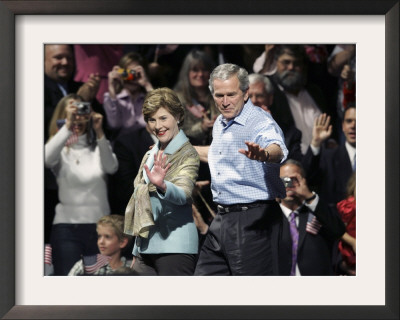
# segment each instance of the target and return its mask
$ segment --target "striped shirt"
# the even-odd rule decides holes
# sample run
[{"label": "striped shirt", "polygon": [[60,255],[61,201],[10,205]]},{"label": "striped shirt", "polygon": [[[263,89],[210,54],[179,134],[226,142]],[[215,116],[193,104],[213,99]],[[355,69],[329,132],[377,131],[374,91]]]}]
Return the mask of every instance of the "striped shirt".
[{"label": "striped shirt", "polygon": [[221,114],[214,123],[213,132],[213,140],[208,153],[208,158],[212,181],[211,186],[214,202],[225,205],[254,202],[260,200],[271,200],[277,197],[284,198],[286,194],[284,186],[279,176],[280,168],[280,163],[265,163],[249,159],[244,155],[238,152],[239,149],[247,149],[245,141],[255,142],[264,148],[272,144],[278,144],[284,153],[282,163],[286,159],[288,151],[284,143],[284,137],[281,130],[270,114],[252,104],[249,98],[241,112],[233,119],[227,123]]}]

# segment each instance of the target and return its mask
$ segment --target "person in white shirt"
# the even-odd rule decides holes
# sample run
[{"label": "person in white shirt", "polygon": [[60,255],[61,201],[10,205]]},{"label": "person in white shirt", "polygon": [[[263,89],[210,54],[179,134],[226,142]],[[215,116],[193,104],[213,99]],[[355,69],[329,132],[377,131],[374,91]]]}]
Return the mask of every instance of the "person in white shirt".
[{"label": "person in white shirt", "polygon": [[327,112],[326,98],[320,88],[310,83],[307,83],[307,68],[308,62],[306,53],[303,45],[281,45],[275,51],[276,72],[270,78],[273,82],[275,86],[273,103],[269,108],[280,128],[294,126],[301,131],[302,135],[301,142],[301,151],[304,155],[312,139],[312,131],[314,119],[322,113]]},{"label": "person in white shirt", "polygon": [[67,275],[74,263],[80,259],[82,255],[92,255],[98,252],[97,244],[96,223],[101,217],[110,213],[109,205],[107,197],[107,186],[106,175],[115,173],[118,168],[118,162],[116,157],[113,153],[109,142],[105,137],[102,126],[103,116],[92,111],[89,105],[82,104],[82,98],[75,94],[70,94],[60,100],[53,115],[50,125],[50,138],[45,147],[45,166],[51,169],[55,175],[59,189],[59,197],[60,201],[56,207],[56,211],[51,232],[51,242],[55,275]]}]

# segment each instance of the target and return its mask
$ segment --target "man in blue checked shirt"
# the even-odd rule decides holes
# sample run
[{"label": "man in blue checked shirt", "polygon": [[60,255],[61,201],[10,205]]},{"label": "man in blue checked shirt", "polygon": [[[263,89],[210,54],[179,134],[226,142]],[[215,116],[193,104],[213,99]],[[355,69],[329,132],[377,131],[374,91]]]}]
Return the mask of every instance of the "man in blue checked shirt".
[{"label": "man in blue checked shirt", "polygon": [[210,146],[196,147],[202,161],[208,161],[211,174],[211,187],[214,201],[218,207],[218,213],[211,224],[200,253],[195,275],[274,275],[278,273],[277,258],[272,254],[271,235],[271,225],[281,211],[275,199],[286,197],[285,187],[279,176],[280,164],[286,159],[288,152],[284,142],[283,133],[270,114],[252,104],[248,96],[249,81],[247,71],[234,64],[224,64],[215,68],[210,77],[209,83],[211,92],[221,115],[216,119],[213,129],[213,140]]}]

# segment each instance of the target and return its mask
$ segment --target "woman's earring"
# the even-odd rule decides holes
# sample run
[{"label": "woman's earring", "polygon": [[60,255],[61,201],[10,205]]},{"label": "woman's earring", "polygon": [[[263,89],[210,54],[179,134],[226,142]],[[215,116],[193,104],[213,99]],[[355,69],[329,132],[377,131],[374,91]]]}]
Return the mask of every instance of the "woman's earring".
[{"label": "woman's earring", "polygon": [[181,122],[178,120],[177,123],[178,124]]}]

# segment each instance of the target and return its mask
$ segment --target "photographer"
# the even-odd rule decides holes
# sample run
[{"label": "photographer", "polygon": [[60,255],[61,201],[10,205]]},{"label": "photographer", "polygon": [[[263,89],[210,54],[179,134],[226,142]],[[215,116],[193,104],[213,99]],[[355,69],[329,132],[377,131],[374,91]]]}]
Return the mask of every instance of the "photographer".
[{"label": "photographer", "polygon": [[102,127],[103,115],[91,111],[90,104],[82,102],[82,98],[75,94],[70,94],[59,100],[50,123],[50,138],[45,147],[45,166],[51,169],[56,176],[60,201],[56,207],[56,212],[51,231],[51,237],[52,255],[55,275],[67,275],[72,266],[84,255],[92,255],[98,253],[97,242],[96,223],[101,217],[110,213],[109,204],[107,200],[107,193],[106,174],[112,174],[118,170],[118,162],[116,157],[113,153],[109,142],[105,137]]},{"label": "photographer", "polygon": [[114,66],[112,70],[108,73],[108,91],[104,95],[104,108],[107,115],[108,126],[113,131],[112,138],[113,142],[117,136],[127,131],[127,130],[146,126],[142,113],[142,108],[144,100],[145,94],[153,89],[145,71],[144,62],[143,58],[137,52],[129,52],[120,59],[118,66]]},{"label": "photographer", "polygon": [[280,206],[281,215],[273,225],[273,234],[279,238],[276,245],[273,250],[278,250],[279,264],[279,275],[304,276],[323,276],[334,275],[334,270],[332,258],[332,253],[334,249],[335,243],[345,232],[345,227],[336,210],[328,207],[319,197],[316,193],[311,191],[308,186],[305,177],[305,172],[300,162],[289,158],[280,168],[280,176],[286,188],[286,198],[278,199]]}]

